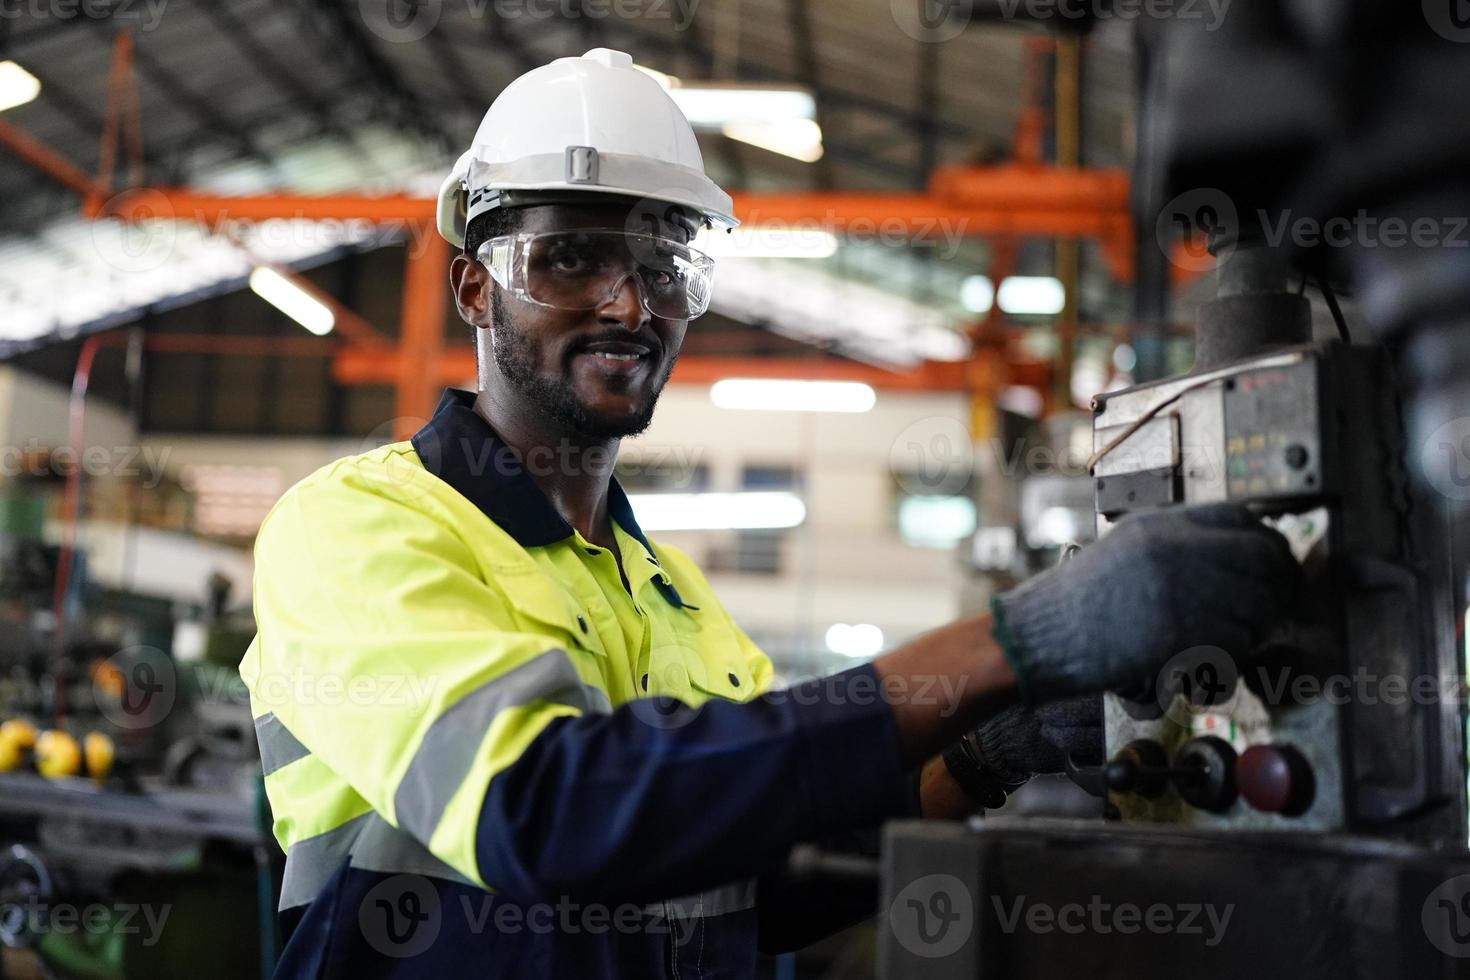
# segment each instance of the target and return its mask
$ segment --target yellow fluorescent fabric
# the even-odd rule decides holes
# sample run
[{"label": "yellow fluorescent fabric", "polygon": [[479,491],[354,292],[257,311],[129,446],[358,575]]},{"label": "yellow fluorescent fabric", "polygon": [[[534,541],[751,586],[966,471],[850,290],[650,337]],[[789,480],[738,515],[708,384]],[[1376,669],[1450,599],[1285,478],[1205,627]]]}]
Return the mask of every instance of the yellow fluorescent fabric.
[{"label": "yellow fluorescent fabric", "polygon": [[[632,594],[623,589],[614,556],[576,534],[544,546],[524,547],[467,499],[425,469],[406,441],[327,466],[290,490],[264,522],[256,546],[255,612],[259,633],[241,666],[257,720],[270,713],[305,752],[266,776],[277,836],[284,847],[330,830],[371,809],[471,881],[480,881],[474,858],[476,822],[487,785],[555,718],[608,710],[634,697],[662,693],[697,704],[713,696],[745,701],[770,687],[771,662],[729,618],[692,562],[672,548],[655,544],[653,555],[621,527],[614,530]],[[665,577],[694,611],[669,603],[656,586]]]}]

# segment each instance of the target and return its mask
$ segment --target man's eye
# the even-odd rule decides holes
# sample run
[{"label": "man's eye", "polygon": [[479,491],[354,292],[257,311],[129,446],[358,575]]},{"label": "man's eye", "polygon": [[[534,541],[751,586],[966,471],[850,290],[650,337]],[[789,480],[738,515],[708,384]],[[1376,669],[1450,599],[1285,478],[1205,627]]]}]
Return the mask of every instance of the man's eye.
[{"label": "man's eye", "polygon": [[584,270],[587,266],[586,258],[582,255],[574,252],[566,251],[551,255],[548,265],[555,271],[562,272],[576,272]]}]

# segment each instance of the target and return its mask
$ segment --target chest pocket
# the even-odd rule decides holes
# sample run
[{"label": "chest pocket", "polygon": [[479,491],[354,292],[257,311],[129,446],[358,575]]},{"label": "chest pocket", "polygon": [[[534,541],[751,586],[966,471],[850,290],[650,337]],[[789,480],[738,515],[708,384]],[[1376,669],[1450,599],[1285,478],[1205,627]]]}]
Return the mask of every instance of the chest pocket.
[{"label": "chest pocket", "polygon": [[755,694],[755,684],[738,638],[725,619],[707,612],[676,611],[665,628],[656,628],[650,650],[648,694],[675,698],[696,707],[713,697],[743,702]]},{"label": "chest pocket", "polygon": [[[605,660],[607,653],[597,632],[586,612],[571,592],[535,565],[516,565],[494,568],[491,582],[502,591],[519,628],[530,633],[544,634],[574,657],[577,652],[595,655],[598,661]],[[603,668],[599,665],[596,670],[600,676]]]}]

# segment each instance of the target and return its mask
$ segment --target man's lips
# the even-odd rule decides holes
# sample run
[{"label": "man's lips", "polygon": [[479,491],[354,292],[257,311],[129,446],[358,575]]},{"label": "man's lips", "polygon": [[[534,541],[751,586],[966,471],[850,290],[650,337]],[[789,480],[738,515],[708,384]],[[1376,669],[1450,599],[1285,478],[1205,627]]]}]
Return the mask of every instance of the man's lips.
[{"label": "man's lips", "polygon": [[615,369],[630,369],[652,359],[654,353],[652,348],[644,343],[632,341],[599,341],[584,345],[575,351],[574,356],[585,356],[602,366]]}]

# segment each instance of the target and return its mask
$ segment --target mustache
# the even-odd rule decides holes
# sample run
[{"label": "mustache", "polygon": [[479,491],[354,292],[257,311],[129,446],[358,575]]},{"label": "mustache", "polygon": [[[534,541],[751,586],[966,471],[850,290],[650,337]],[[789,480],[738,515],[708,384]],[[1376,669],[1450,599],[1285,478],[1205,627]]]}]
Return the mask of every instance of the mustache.
[{"label": "mustache", "polygon": [[664,346],[657,336],[650,331],[630,334],[625,328],[600,334],[581,337],[572,342],[567,351],[568,355],[575,354],[593,345],[601,343],[637,343],[646,346],[654,354],[660,356],[664,353]]}]

